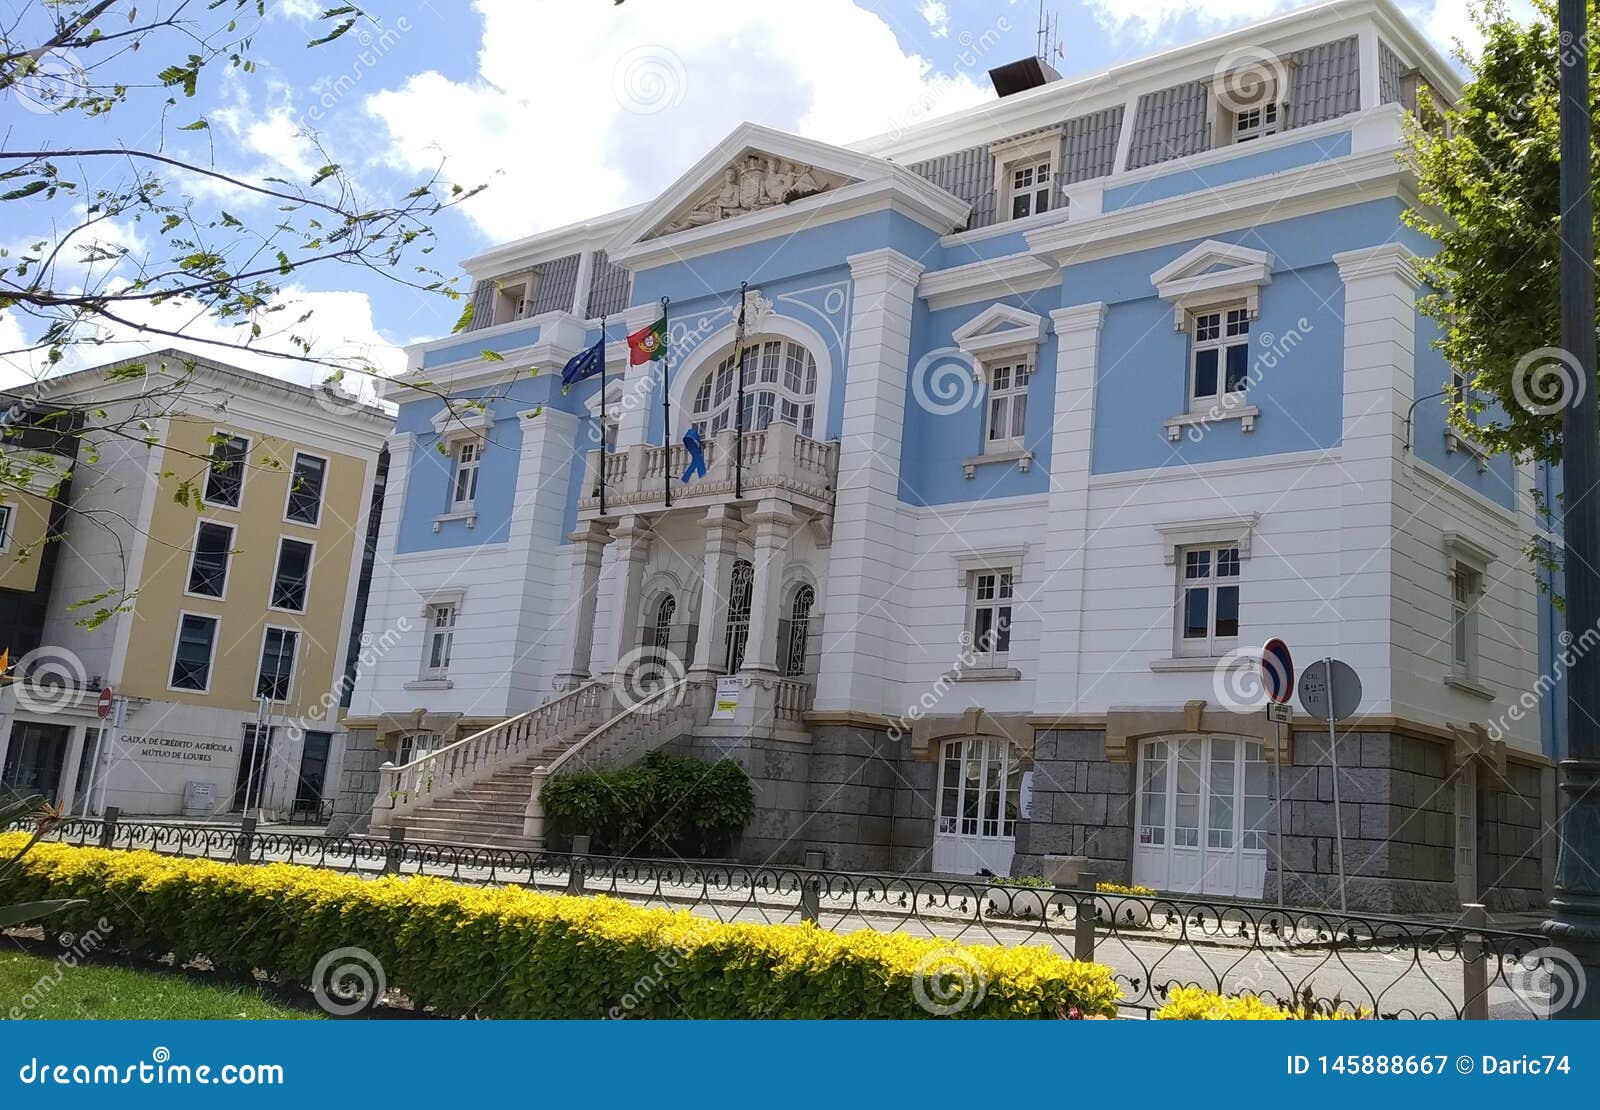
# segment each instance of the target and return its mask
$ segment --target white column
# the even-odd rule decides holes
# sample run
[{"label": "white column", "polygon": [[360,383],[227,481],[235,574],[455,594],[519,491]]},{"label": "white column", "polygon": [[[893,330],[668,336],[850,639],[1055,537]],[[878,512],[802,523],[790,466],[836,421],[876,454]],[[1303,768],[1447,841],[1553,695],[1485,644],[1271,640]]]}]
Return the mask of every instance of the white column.
[{"label": "white column", "polygon": [[710,677],[721,673],[724,661],[728,597],[735,554],[735,544],[740,522],[737,510],[727,505],[716,505],[707,510],[703,523],[705,531],[704,565],[698,635],[691,672],[701,677]]},{"label": "white column", "polygon": [[561,543],[569,484],[582,478],[573,474],[573,444],[579,432],[578,416],[549,406],[520,414],[522,442],[515,498],[507,542],[508,572],[517,580],[520,595],[507,621],[516,631],[505,662],[504,713],[510,717],[548,700],[556,674],[570,669],[569,646],[564,635],[576,598],[567,591],[571,573],[566,560],[574,551]]},{"label": "white column", "polygon": [[606,539],[606,529],[598,522],[589,522],[570,535],[572,543],[570,585],[570,595],[574,609],[569,617],[571,630],[565,668],[556,676],[557,687],[564,689],[579,685],[589,678],[600,572]]},{"label": "white column", "polygon": [[581,252],[571,307],[572,314],[580,320],[587,319],[587,307],[595,260],[595,250],[586,250]]},{"label": "white column", "polygon": [[[1100,336],[1106,313],[1105,303],[1093,302],[1051,311],[1057,344],[1045,556],[1035,597],[1043,619],[1035,700],[1039,711],[1076,712],[1081,683],[1080,660],[1095,390]],[[1026,593],[1034,593],[1027,581],[1020,584]]]},{"label": "white column", "polygon": [[602,655],[601,669],[606,673],[615,673],[620,662],[639,646],[639,614],[646,562],[651,542],[651,532],[648,522],[637,514],[629,514],[622,517],[613,530],[612,538],[615,543],[615,593],[606,646]]},{"label": "white column", "polygon": [[1359,98],[1359,109],[1367,111],[1377,107],[1380,99],[1380,54],[1378,34],[1375,26],[1370,26],[1358,32]]},{"label": "white column", "polygon": [[1418,284],[1412,251],[1399,244],[1390,243],[1333,255],[1345,285],[1343,425],[1339,464],[1343,493],[1339,524],[1340,574],[1328,641],[1362,677],[1366,712],[1388,712],[1392,707],[1396,628],[1393,607],[1397,573],[1395,540],[1410,520],[1410,494],[1404,473],[1404,422],[1414,395],[1415,302]]},{"label": "white column", "polygon": [[743,671],[776,674],[778,670],[776,639],[781,601],[783,559],[793,519],[787,505],[774,498],[761,500],[756,511],[747,518],[755,525],[751,618],[742,667]]},{"label": "white column", "polygon": [[896,578],[899,466],[916,284],[924,267],[897,251],[887,248],[849,257],[854,287],[848,350],[839,472],[816,708],[881,712],[887,709],[891,660],[899,652],[887,605]]}]

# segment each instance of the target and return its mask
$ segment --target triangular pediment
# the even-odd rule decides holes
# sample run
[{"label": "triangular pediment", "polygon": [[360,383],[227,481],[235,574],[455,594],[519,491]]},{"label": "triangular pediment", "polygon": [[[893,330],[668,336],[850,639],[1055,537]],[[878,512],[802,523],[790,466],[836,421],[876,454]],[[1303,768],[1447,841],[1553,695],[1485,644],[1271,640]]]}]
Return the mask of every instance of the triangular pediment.
[{"label": "triangular pediment", "polygon": [[702,188],[653,227],[641,238],[649,240],[729,219],[735,219],[779,205],[788,204],[853,183],[859,179],[812,164],[794,160],[761,148],[748,148],[722,166],[712,183]]},{"label": "triangular pediment", "polygon": [[863,194],[875,195],[888,191],[903,199],[905,206],[945,230],[960,223],[969,205],[891,161],[753,124],[742,124],[627,223],[608,247],[609,256],[626,264],[630,257],[658,254],[655,241],[663,241],[661,249],[694,243],[699,247],[729,230],[755,227],[780,217],[788,209],[812,210],[832,204],[861,203]]},{"label": "triangular pediment", "polygon": [[1044,317],[1003,303],[996,303],[954,330],[951,335],[959,348],[970,353],[979,353],[1003,344],[1037,344],[1044,336]]},{"label": "triangular pediment", "polygon": [[1158,290],[1178,286],[1195,279],[1210,280],[1221,277],[1237,280],[1254,280],[1260,283],[1269,282],[1274,261],[1270,253],[1215,240],[1206,240],[1151,274],[1151,280]]}]

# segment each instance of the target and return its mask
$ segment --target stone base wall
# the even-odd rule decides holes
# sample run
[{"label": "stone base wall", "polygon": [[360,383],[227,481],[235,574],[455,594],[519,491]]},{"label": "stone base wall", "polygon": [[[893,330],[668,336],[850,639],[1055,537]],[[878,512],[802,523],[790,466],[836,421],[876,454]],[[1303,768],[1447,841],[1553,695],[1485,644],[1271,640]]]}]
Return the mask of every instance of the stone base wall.
[{"label": "stone base wall", "polygon": [[757,737],[729,738],[684,735],[663,747],[672,754],[694,758],[710,763],[726,758],[739,764],[751,779],[755,797],[755,817],[729,850],[734,859],[756,863],[798,862],[803,857],[795,846],[795,837],[806,812],[809,775],[810,746],[806,744]]},{"label": "stone base wall", "polygon": [[1544,908],[1549,900],[1545,885],[1544,852],[1554,849],[1555,833],[1545,834],[1546,825],[1555,823],[1555,814],[1543,814],[1544,778],[1547,772],[1542,768],[1526,764],[1508,763],[1503,779],[1480,767],[1478,774],[1478,885],[1481,900],[1493,910],[1528,910]]},{"label": "stone base wall", "polygon": [[1018,821],[1013,877],[1042,875],[1045,855],[1087,856],[1099,880],[1123,883],[1131,882],[1134,765],[1107,760],[1104,730],[1050,730],[1036,733],[1033,763],[1033,786],[1030,818]]},{"label": "stone base wall", "polygon": [[333,812],[328,828],[329,835],[345,835],[352,832],[364,832],[369,828],[372,810],[378,791],[378,770],[389,755],[377,747],[375,729],[352,729],[345,733],[343,762]]}]

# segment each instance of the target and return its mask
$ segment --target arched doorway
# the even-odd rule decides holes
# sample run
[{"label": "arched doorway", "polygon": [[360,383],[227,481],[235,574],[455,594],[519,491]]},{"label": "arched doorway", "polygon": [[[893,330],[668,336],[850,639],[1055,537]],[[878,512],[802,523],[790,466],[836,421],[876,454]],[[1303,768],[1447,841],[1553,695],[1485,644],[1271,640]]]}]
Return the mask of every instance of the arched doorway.
[{"label": "arched doorway", "polygon": [[676,597],[669,592],[661,595],[649,615],[649,622],[644,630],[643,646],[665,653],[673,649],[672,639],[673,627],[677,609]]},{"label": "arched doorway", "polygon": [[972,736],[946,740],[941,746],[939,791],[933,851],[933,871],[954,874],[977,874],[984,870],[1008,876],[1015,848],[1015,827],[1019,812],[1024,753],[1004,738]]},{"label": "arched doorway", "polygon": [[794,589],[787,617],[779,622],[779,635],[778,654],[783,676],[788,677],[804,677],[808,668],[809,632],[812,609],[815,603],[815,589],[808,584],[802,583]]},{"label": "arched doorway", "polygon": [[1181,736],[1146,739],[1139,746],[1133,872],[1134,881],[1163,891],[1258,899],[1264,894],[1271,798],[1264,743],[1233,736]]},{"label": "arched doorway", "polygon": [[747,560],[740,559],[735,562],[730,579],[727,613],[724,674],[737,673],[742,664],[749,632],[753,590],[753,564]]}]

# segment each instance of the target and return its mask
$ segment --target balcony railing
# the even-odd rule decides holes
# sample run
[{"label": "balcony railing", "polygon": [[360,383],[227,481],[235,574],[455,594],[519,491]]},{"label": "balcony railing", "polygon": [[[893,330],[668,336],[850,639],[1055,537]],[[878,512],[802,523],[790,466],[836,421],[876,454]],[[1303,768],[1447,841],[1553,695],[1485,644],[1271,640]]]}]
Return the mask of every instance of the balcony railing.
[{"label": "balcony railing", "polygon": [[673,505],[691,506],[725,501],[738,484],[748,499],[776,496],[818,513],[831,513],[840,445],[804,437],[791,425],[776,422],[765,429],[744,433],[742,448],[742,482],[737,482],[735,431],[727,430],[707,439],[703,448],[707,473],[685,484],[680,480],[691,459],[683,445],[635,445],[624,450],[606,453],[589,451],[583,496],[578,505],[580,516],[597,516],[600,510],[600,476],[604,467],[606,512],[652,510],[665,507],[666,491],[670,485]]}]

